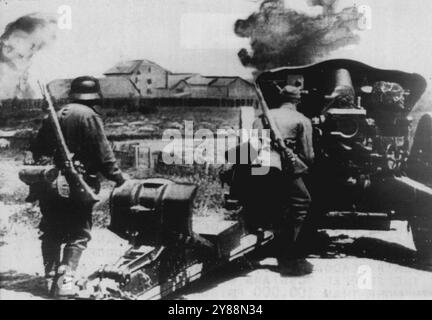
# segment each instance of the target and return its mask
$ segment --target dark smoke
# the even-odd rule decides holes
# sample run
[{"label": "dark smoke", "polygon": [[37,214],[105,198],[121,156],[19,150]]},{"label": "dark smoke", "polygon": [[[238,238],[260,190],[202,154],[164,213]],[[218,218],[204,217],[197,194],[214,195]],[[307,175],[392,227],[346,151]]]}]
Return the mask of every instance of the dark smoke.
[{"label": "dark smoke", "polygon": [[323,9],[323,14],[325,15],[334,14],[335,10],[335,6],[337,2],[337,0],[308,0],[308,4],[311,6],[321,6]]},{"label": "dark smoke", "polygon": [[250,38],[251,52],[246,49],[241,49],[238,54],[243,65],[256,68],[258,70],[264,70],[284,66],[302,65],[312,63],[318,59],[326,56],[331,52],[339,48],[359,42],[359,37],[356,32],[361,15],[355,7],[346,8],[339,12],[335,12],[336,0],[308,0],[309,5],[323,7],[323,13],[316,16],[307,15],[285,7],[283,0],[265,0],[261,5],[259,11],[254,13],[244,20],[237,20],[235,24],[235,33],[241,37]]},{"label": "dark smoke", "polygon": [[35,95],[28,82],[28,71],[31,65],[32,59],[38,51],[55,38],[56,26],[56,19],[37,13],[33,13],[19,18],[8,24],[0,38],[0,99],[21,98],[31,98]]}]

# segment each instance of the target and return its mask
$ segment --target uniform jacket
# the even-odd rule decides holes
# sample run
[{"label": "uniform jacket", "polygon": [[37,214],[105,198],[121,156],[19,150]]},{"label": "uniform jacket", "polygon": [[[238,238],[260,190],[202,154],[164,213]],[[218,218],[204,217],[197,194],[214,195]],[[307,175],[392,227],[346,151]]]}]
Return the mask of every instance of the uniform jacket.
[{"label": "uniform jacket", "polygon": [[[312,134],[312,125],[310,120],[301,113],[296,110],[294,104],[287,103],[278,108],[269,110],[271,116],[274,120],[283,138],[288,141],[293,145],[295,153],[308,165],[312,164],[314,157]],[[270,149],[270,167],[276,167],[280,169],[282,168],[281,158],[278,152],[272,149]],[[263,125],[260,118],[254,122],[253,127],[255,129],[262,129]]]},{"label": "uniform jacket", "polygon": [[[121,172],[116,163],[116,159],[105,134],[102,120],[99,114],[91,108],[81,104],[73,103],[63,106],[57,113],[58,118],[67,145],[71,153],[74,153],[74,160],[78,160],[83,166],[87,175],[93,175],[99,172],[103,174],[107,179],[117,182],[122,181],[123,178]],[[36,137],[31,146],[31,150],[36,161],[43,156],[54,157],[54,163],[61,168],[59,157],[55,150],[57,146],[49,119],[45,119]]]}]

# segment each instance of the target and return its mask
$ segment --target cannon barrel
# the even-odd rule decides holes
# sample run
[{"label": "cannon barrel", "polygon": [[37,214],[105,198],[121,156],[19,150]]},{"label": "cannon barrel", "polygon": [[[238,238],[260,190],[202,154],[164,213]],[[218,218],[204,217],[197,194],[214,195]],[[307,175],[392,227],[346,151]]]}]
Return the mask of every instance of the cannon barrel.
[{"label": "cannon barrel", "polygon": [[343,95],[352,97],[354,101],[355,94],[350,73],[347,69],[340,68],[340,69],[335,70],[333,74],[334,84],[334,88],[331,94],[325,97],[328,99],[333,99],[337,97],[337,96],[341,96]]}]

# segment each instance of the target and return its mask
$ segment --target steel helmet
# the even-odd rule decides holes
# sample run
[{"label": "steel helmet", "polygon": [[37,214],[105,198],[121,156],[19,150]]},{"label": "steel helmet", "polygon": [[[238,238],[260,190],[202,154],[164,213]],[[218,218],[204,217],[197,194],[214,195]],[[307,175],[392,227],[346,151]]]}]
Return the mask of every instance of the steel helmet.
[{"label": "steel helmet", "polygon": [[400,108],[400,109],[404,109],[405,96],[408,94],[403,88],[402,86],[397,83],[381,81],[374,83],[372,92],[372,96],[373,102],[389,106],[396,106]]},{"label": "steel helmet", "polygon": [[76,100],[94,100],[101,99],[102,97],[100,86],[98,79],[90,76],[82,76],[74,79],[71,84],[71,88],[69,94],[69,98]]}]

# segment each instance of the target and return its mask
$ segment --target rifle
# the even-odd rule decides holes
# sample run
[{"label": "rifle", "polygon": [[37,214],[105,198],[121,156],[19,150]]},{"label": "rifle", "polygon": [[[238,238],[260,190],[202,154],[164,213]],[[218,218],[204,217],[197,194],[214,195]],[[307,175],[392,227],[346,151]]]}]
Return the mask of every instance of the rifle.
[{"label": "rifle", "polygon": [[262,92],[258,85],[255,82],[255,87],[257,94],[262,113],[263,124],[265,128],[270,130],[270,136],[274,149],[281,155],[282,170],[291,174],[303,172],[308,168],[306,164],[298,157],[290,147],[286,144],[284,139],[278,128],[276,123],[273,118],[270,114],[268,106],[265,100]]},{"label": "rifle", "polygon": [[52,126],[57,144],[57,150],[59,153],[62,164],[60,169],[64,175],[70,190],[70,198],[80,204],[85,205],[91,205],[99,201],[97,196],[84,180],[82,174],[79,173],[73,162],[73,155],[69,150],[65,141],[55,109],[51,97],[48,87],[44,84],[38,82],[42,95],[47,102],[50,122]]}]

